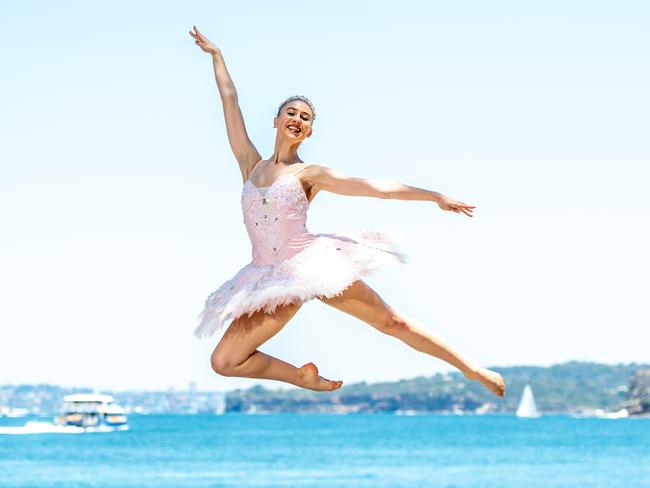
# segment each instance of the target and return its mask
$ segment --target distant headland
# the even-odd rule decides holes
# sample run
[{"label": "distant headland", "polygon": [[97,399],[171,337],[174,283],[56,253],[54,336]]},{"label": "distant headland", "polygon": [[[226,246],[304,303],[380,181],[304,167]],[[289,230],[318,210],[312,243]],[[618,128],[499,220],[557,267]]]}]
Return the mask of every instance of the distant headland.
[{"label": "distant headland", "polygon": [[[466,380],[460,372],[440,373],[392,382],[349,384],[334,392],[316,392],[295,388],[277,390],[256,386],[224,392],[198,390],[192,384],[187,390],[147,391],[102,391],[112,395],[130,413],[218,414],[231,412],[254,413],[385,413],[404,414],[421,413],[506,414],[515,412],[525,384],[531,385],[540,410],[545,414],[571,414],[588,415],[594,412],[611,412],[625,408],[630,415],[650,416],[650,365],[633,363],[612,365],[590,362],[572,361],[547,367],[539,366],[488,366],[504,375],[508,386],[505,398],[494,397],[480,384]],[[18,412],[35,415],[51,415],[57,412],[63,395],[78,392],[90,392],[93,388],[65,388],[53,385],[1,385],[0,390],[0,416]]]}]

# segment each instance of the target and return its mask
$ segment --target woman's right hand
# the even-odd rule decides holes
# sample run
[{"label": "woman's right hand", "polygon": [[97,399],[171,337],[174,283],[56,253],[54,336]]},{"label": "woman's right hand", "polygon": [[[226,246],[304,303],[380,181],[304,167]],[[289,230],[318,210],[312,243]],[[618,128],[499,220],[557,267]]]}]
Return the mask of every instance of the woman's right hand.
[{"label": "woman's right hand", "polygon": [[195,42],[203,51],[208,53],[212,55],[220,54],[220,50],[215,45],[199,32],[195,25],[193,26],[194,32],[190,30],[189,33],[195,40]]}]

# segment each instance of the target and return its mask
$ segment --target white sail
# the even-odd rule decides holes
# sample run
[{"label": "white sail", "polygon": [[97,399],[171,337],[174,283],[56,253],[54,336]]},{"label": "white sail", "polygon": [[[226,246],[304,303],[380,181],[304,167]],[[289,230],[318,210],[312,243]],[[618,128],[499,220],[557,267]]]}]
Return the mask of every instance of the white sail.
[{"label": "white sail", "polygon": [[520,401],[519,405],[516,412],[517,417],[533,418],[538,417],[541,415],[536,405],[533,393],[530,385],[526,384],[523,391]]}]

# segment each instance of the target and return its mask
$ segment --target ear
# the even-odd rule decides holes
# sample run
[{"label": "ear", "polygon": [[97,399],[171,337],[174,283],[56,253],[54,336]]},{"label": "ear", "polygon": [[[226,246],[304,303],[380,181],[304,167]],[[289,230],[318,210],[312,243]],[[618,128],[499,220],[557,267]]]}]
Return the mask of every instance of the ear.
[{"label": "ear", "polygon": [[273,127],[276,128],[278,127],[278,124],[279,120],[277,116],[275,118],[274,116],[273,123]]}]

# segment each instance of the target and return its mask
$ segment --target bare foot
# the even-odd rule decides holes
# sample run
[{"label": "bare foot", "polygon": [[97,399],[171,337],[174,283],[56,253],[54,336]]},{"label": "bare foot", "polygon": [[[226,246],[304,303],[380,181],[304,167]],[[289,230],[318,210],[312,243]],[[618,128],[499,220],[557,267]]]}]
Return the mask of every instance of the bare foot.
[{"label": "bare foot", "polygon": [[304,383],[299,386],[316,391],[331,391],[340,388],[343,383],[342,381],[335,381],[326,379],[318,374],[318,369],[313,362],[310,362],[297,369]]},{"label": "bare foot", "polygon": [[476,370],[464,374],[465,377],[471,380],[476,380],[482,383],[487,388],[498,396],[504,396],[506,387],[503,377],[497,372],[479,366]]}]

